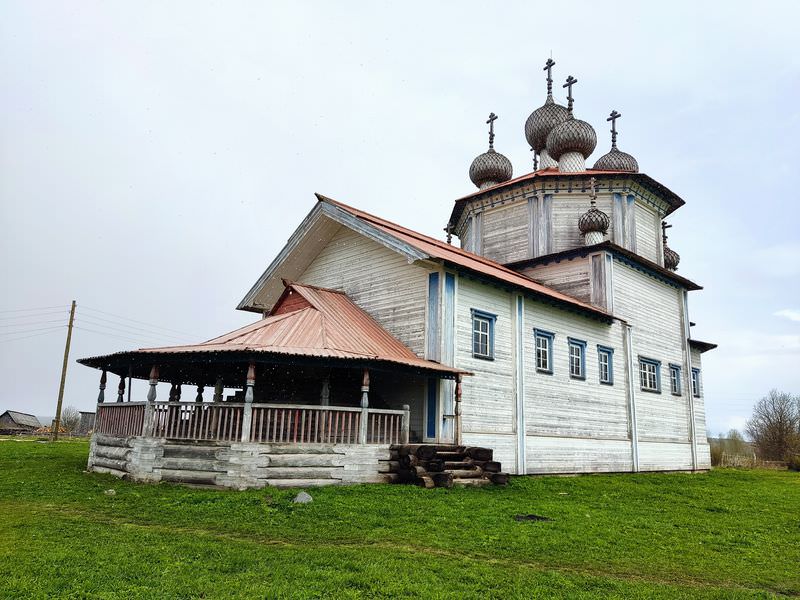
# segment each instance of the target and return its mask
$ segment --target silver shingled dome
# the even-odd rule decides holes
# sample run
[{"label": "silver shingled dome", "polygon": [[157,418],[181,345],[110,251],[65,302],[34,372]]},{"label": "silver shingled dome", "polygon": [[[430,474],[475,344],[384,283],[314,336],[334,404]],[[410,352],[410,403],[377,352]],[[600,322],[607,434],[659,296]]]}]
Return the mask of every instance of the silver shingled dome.
[{"label": "silver shingled dome", "polygon": [[582,234],[593,232],[599,232],[605,235],[610,225],[610,218],[606,213],[598,209],[592,201],[591,208],[580,217],[578,224],[579,229]]},{"label": "silver shingled dome", "polygon": [[555,160],[559,160],[562,155],[568,152],[579,152],[585,159],[594,151],[597,141],[597,137],[594,129],[588,122],[569,117],[566,121],[554,127],[547,137],[546,148],[549,155]]},{"label": "silver shingled dome", "polygon": [[612,148],[610,152],[600,157],[594,164],[593,169],[597,170],[620,171],[635,173],[639,171],[638,163],[634,157],[627,153],[620,151],[616,148]]},{"label": "silver shingled dome", "polygon": [[491,148],[488,151],[476,157],[473,161],[470,167],[469,172],[470,179],[477,187],[482,189],[510,180],[513,174],[513,170],[512,165],[509,159]]},{"label": "silver shingled dome", "polygon": [[549,93],[545,104],[532,112],[525,123],[525,135],[529,145],[536,153],[540,153],[546,146],[547,137],[554,127],[564,122],[568,117],[568,111],[566,107],[556,103],[553,98]]}]

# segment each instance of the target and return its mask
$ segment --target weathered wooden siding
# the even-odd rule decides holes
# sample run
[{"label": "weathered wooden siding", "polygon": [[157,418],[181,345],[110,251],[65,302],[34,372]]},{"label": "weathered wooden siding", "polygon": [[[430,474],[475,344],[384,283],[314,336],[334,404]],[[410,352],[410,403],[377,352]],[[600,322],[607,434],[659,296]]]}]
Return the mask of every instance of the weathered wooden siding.
[{"label": "weathered wooden siding", "polygon": [[691,349],[691,364],[692,368],[701,369],[700,378],[700,396],[693,398],[694,403],[697,443],[698,467],[702,469],[710,468],[711,464],[710,460],[710,447],[708,443],[707,436],[706,412],[704,398],[702,365],[701,354],[700,350]]},{"label": "weathered wooden siding", "polygon": [[635,211],[637,250],[638,254],[651,261],[658,263],[659,261],[658,245],[659,235],[659,220],[654,211],[638,202],[635,207]]},{"label": "weathered wooden siding", "polygon": [[520,270],[521,273],[552,288],[587,302],[591,300],[589,257],[577,257],[572,259],[535,266]]},{"label": "weathered wooden siding", "polygon": [[[685,389],[680,396],[670,394],[669,363],[683,364],[683,341],[681,321],[681,297],[682,291],[635,269],[620,261],[614,260],[614,309],[616,315],[627,320],[632,326],[633,373],[639,437],[640,441],[684,443],[689,441],[689,401]],[[661,393],[641,391],[638,372],[638,355],[661,362]],[[657,464],[651,460],[648,464]]]},{"label": "weathered wooden siding", "polygon": [[[590,208],[590,201],[589,194],[578,192],[562,193],[553,196],[553,253],[585,245],[584,240],[578,228],[578,222],[582,214]],[[597,198],[597,207],[608,215],[612,215],[612,204],[610,195],[602,195]],[[612,238],[613,232],[613,224],[609,229],[607,240]]]},{"label": "weathered wooden siding", "polygon": [[[456,307],[455,366],[475,374],[464,378],[462,389],[462,430],[465,436],[473,434],[512,434],[514,430],[514,378],[512,300],[511,293],[459,276],[456,297]],[[495,326],[494,360],[483,360],[472,356],[472,321],[471,308],[497,315]]]},{"label": "weathered wooden siding", "polygon": [[569,438],[534,436],[527,436],[526,440],[527,474],[556,473],[617,472],[632,471],[632,458],[630,440],[610,440],[590,438]]},{"label": "weathered wooden siding", "polygon": [[523,198],[516,203],[487,210],[483,213],[482,234],[483,234],[482,255],[501,263],[506,263],[524,259],[529,257],[529,223],[528,204]]},{"label": "weathered wooden siding", "polygon": [[[631,470],[632,459],[629,431],[622,327],[616,322],[610,326],[531,301],[526,301],[525,322],[525,409],[527,441],[526,463],[528,472],[586,472]],[[553,342],[553,375],[536,372],[534,328],[542,329],[555,334]],[[586,342],[586,380],[570,378],[568,359],[568,336]],[[612,386],[599,383],[598,344],[615,349],[612,362],[614,377]]]},{"label": "weathered wooden siding", "polygon": [[639,463],[640,471],[681,470],[692,470],[692,458],[691,445],[688,441],[678,442],[657,442],[639,441]]},{"label": "weathered wooden siding", "polygon": [[420,266],[408,264],[404,257],[346,228],[341,228],[326,247],[317,255],[299,279],[299,282],[344,291],[360,307],[370,314],[383,327],[420,356],[424,356],[425,346],[425,319],[428,272]]}]

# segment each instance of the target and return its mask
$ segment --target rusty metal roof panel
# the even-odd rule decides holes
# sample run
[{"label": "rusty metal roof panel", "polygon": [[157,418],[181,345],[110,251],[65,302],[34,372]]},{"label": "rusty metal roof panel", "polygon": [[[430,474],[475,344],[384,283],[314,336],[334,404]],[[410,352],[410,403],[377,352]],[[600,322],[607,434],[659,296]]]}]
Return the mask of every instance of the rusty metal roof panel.
[{"label": "rusty metal roof panel", "polygon": [[249,325],[199,344],[139,349],[138,353],[173,354],[220,352],[254,352],[323,358],[352,359],[363,359],[387,362],[454,374],[467,372],[420,358],[383,328],[371,317],[342,292],[287,282],[285,290],[272,312],[277,312],[281,304],[289,301],[294,294],[300,295],[308,302],[296,310],[271,315]]},{"label": "rusty metal roof panel", "polygon": [[600,318],[608,320],[614,318],[611,314],[599,308],[537,282],[494,261],[401,226],[321,195],[316,194],[320,201],[329,203],[420,250],[432,258],[441,260],[454,266],[463,268],[473,272],[527,291]]}]

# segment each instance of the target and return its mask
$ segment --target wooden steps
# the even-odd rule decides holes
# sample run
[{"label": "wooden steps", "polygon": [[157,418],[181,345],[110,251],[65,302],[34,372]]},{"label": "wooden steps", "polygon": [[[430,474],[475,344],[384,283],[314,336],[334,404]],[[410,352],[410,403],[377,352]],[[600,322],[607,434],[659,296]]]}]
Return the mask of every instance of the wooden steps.
[{"label": "wooden steps", "polygon": [[391,454],[388,466],[388,479],[394,483],[412,484],[427,488],[438,487],[480,487],[492,484],[505,485],[508,481],[508,474],[502,473],[501,464],[493,460],[493,450],[488,448],[433,444],[406,444],[391,446]]}]

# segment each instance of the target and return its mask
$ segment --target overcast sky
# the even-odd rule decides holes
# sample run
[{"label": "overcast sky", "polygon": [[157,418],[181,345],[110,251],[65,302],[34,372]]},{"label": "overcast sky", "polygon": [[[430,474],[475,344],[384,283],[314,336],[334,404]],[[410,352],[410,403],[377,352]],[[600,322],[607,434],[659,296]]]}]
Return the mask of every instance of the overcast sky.
[{"label": "overcast sky", "polygon": [[[530,171],[530,156],[522,128],[529,113],[544,101],[543,61],[553,52],[556,81],[575,75],[576,115],[594,124],[600,140],[591,164],[609,144],[605,118],[612,108],[621,112],[619,148],[636,155],[642,170],[683,197],[687,204],[672,217],[670,246],[681,254],[680,273],[706,287],[689,295],[694,337],[721,344],[703,357],[709,430],[715,432],[742,425],[754,402],[772,387],[800,393],[800,185],[796,165],[800,128],[800,54],[797,50],[798,2],[641,3],[425,2],[234,2],[38,2],[27,0],[0,4],[0,199],[1,205],[0,408],[54,415],[70,300],[79,302],[64,404],[92,411],[97,394],[98,372],[73,362],[78,358],[142,346],[201,341],[254,320],[234,308],[322,193],[439,238],[455,199],[474,190],[466,172],[473,157],[486,149],[486,114],[498,113],[496,147],[513,161],[515,176]],[[141,382],[133,395],[144,396]]]}]

